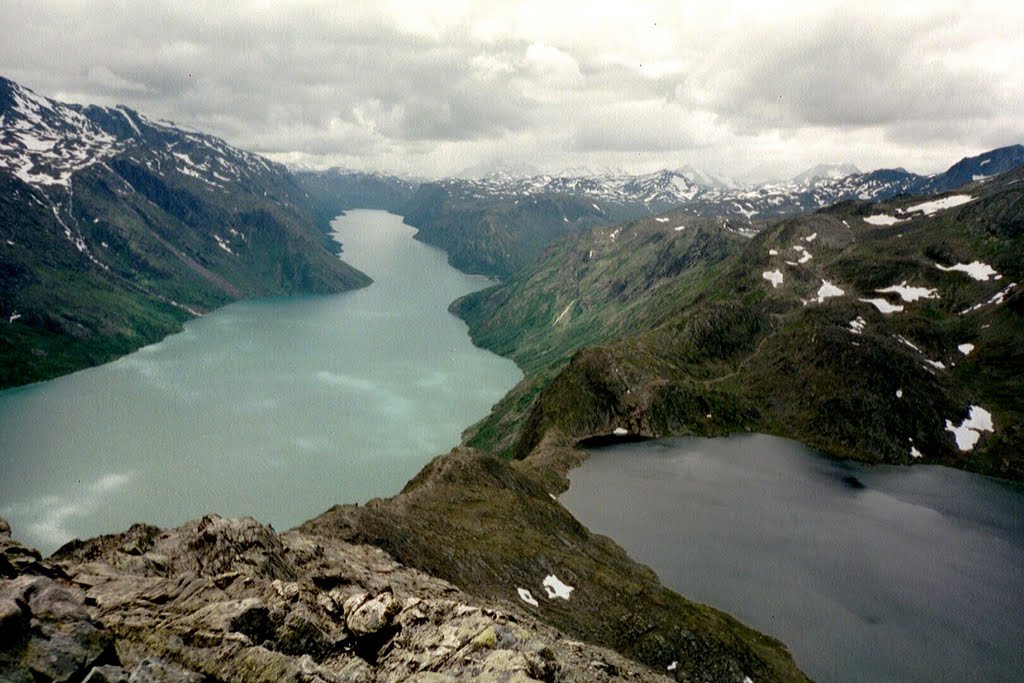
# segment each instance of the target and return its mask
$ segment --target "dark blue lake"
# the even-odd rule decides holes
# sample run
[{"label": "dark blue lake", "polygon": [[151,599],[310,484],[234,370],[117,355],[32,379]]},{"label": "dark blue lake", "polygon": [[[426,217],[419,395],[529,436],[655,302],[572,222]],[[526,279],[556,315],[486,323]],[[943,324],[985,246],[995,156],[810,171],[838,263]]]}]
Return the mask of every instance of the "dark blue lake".
[{"label": "dark blue lake", "polygon": [[713,605],[786,642],[800,667],[818,681],[1024,681],[1024,492],[1019,486],[943,467],[917,466],[910,468],[859,465],[828,460],[796,442],[763,435],[744,435],[721,439],[680,438],[612,446],[592,451],[592,457],[570,475],[571,487],[559,500],[591,530],[613,538],[638,560],[654,568],[666,585],[691,599]]}]

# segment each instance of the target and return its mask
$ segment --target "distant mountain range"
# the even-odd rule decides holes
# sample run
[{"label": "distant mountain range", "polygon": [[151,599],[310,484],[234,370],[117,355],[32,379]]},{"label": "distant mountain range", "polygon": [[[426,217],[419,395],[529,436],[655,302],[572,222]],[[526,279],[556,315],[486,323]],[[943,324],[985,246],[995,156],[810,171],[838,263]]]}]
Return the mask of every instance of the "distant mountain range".
[{"label": "distant mountain range", "polygon": [[[695,217],[684,207],[663,215],[569,235],[548,247],[540,258],[499,286],[469,295],[453,303],[452,310],[467,322],[475,343],[516,360],[527,376],[486,419],[467,431],[467,445],[520,458],[537,456],[554,447],[572,448],[581,440],[758,431],[791,437],[835,456],[890,463],[939,463],[1024,481],[1024,354],[1024,167],[971,182],[951,194],[896,197],[880,203],[858,199],[773,223],[748,240],[725,219]],[[923,180],[929,187],[946,187],[981,169],[1000,168],[1013,150],[1001,150],[962,162],[942,176]]]},{"label": "distant mountain range", "polygon": [[338,245],[328,238],[312,212],[305,192],[287,168],[226,144],[223,140],[150,119],[130,109],[64,104],[38,95],[8,79],[0,78],[0,387],[39,380],[112,359],[178,330],[184,320],[239,298],[293,292],[334,292],[368,284],[369,278],[337,259]]},{"label": "distant mountain range", "polygon": [[860,173],[850,165],[818,165],[789,182],[737,187],[732,182],[688,168],[638,175],[600,174],[569,176],[541,175],[521,178],[498,173],[478,180],[449,179],[421,184],[403,212],[407,222],[421,230],[417,238],[447,250],[452,264],[461,269],[506,278],[532,261],[548,243],[570,232],[677,210],[693,216],[726,218],[736,230],[752,235],[765,225],[765,221],[812,211],[840,202],[855,200],[881,201],[903,194],[924,194],[941,192],[1024,165],[1024,146],[1013,145],[962,160],[943,173],[925,177],[899,168]]}]

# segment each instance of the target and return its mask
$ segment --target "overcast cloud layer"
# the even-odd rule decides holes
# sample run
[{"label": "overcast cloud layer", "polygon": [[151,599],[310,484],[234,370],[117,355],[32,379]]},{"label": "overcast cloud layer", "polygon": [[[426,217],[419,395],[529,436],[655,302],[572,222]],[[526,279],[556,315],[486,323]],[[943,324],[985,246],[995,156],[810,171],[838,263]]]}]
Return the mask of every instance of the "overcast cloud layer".
[{"label": "overcast cloud layer", "polygon": [[288,163],[387,171],[433,177],[505,168],[553,171],[573,167],[646,170],[687,165],[748,180],[787,177],[821,161],[850,161],[864,170],[900,165],[917,172],[941,171],[963,156],[1024,140],[1024,2],[896,2],[722,3],[667,1],[593,2],[412,2],[396,0],[330,2],[253,0],[241,2],[0,0],[0,73],[58,100],[128,105],[148,115],[217,134],[234,144]]}]

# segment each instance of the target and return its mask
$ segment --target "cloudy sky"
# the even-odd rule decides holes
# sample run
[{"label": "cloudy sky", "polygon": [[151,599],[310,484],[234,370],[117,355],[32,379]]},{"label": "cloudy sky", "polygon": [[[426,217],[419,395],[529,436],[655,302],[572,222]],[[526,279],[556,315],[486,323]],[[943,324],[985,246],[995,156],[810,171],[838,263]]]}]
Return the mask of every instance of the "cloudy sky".
[{"label": "cloudy sky", "polygon": [[469,2],[388,0],[331,2],[268,0],[181,1],[0,0],[0,73],[47,96],[71,101],[129,105],[149,115],[217,134],[231,143],[288,163],[387,171],[431,177],[506,169],[554,171],[582,167],[642,171],[687,165],[747,180],[788,177],[820,161],[852,162],[863,170],[899,165],[918,172],[941,171],[961,157],[1024,140],[1024,2],[898,1],[743,3],[672,0]]}]

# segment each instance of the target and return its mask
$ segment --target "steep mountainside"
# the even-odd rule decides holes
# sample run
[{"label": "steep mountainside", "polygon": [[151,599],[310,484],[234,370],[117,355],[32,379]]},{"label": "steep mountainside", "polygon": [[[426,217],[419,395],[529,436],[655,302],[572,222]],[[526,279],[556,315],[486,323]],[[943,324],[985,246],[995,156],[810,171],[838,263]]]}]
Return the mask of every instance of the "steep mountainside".
[{"label": "steep mountainside", "polygon": [[[467,435],[469,443],[523,457],[542,446],[613,435],[719,434],[739,430],[755,430],[793,437],[833,455],[879,462],[936,462],[1015,479],[1024,479],[1024,401],[1021,396],[1024,361],[1018,342],[1024,337],[1024,294],[1018,285],[1024,277],[1024,169],[969,184],[951,195],[899,199],[879,204],[851,202],[771,226],[724,259],[694,262],[706,272],[647,288],[634,309],[615,299],[613,282],[644,283],[660,266],[653,250],[639,248],[636,241],[610,242],[607,230],[597,230],[557,244],[539,263],[507,283],[456,302],[452,309],[466,318],[476,341],[513,357],[530,371],[522,384]],[[691,230],[683,217],[660,223],[667,241],[678,223]],[[599,277],[605,262],[616,262],[615,279]],[[563,318],[558,307],[588,301],[586,312],[571,305]]]},{"label": "steep mountainside", "polygon": [[324,231],[330,231],[329,222],[348,209],[379,209],[400,214],[415,192],[417,183],[387,174],[358,172],[335,168],[322,171],[296,171],[294,175],[305,193],[312,212]]},{"label": "steep mountainside", "polygon": [[336,292],[368,284],[370,279],[336,258],[334,247],[305,207],[305,194],[286,168],[232,147],[217,138],[154,122],[129,109],[68,105],[45,98],[0,77],[0,387],[48,378],[112,359],[179,329],[183,320],[243,297],[294,292]]},{"label": "steep mountainside", "polygon": [[542,176],[519,178],[498,174],[478,180],[450,179],[422,185],[405,209],[406,221],[421,230],[418,238],[447,250],[454,266],[473,272],[506,277],[532,261],[548,243],[568,233],[596,226],[609,226],[633,219],[677,210],[693,216],[730,218],[735,226],[755,230],[755,221],[797,215],[847,200],[883,200],[903,194],[939,193],[982,177],[997,174],[1024,165],[1024,146],[1014,145],[962,160],[941,175],[921,176],[898,168],[861,173],[849,166],[816,167],[788,182],[739,187],[688,168],[635,176],[624,175]]}]

